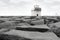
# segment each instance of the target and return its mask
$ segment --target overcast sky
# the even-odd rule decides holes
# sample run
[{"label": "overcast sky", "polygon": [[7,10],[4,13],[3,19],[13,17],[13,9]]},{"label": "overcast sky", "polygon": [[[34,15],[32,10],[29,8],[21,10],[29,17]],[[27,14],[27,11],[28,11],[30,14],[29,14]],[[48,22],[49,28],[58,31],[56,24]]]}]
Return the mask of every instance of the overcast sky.
[{"label": "overcast sky", "polygon": [[[6,16],[11,15],[26,16],[30,16],[32,14],[31,11],[32,10],[35,3],[35,1],[33,0],[0,0],[0,15],[8,15]],[[60,15],[60,0],[39,0],[37,1],[40,6],[42,9],[42,10],[41,14],[44,15],[49,15],[47,16],[52,15],[52,16],[55,15]]]}]

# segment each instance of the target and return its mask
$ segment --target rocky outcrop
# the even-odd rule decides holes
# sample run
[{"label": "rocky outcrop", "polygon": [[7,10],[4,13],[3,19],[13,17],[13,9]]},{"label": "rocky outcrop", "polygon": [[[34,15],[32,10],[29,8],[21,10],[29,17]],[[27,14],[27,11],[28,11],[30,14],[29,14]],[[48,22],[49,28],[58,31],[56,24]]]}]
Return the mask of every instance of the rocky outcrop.
[{"label": "rocky outcrop", "polygon": [[0,40],[32,40],[32,39],[21,37],[12,35],[4,34],[0,34]]}]

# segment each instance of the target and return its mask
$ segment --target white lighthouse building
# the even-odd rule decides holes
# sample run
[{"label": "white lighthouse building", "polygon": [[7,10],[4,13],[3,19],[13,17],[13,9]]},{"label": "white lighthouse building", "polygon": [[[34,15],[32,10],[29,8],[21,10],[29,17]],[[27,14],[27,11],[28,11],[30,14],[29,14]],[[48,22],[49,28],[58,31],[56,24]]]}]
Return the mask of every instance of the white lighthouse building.
[{"label": "white lighthouse building", "polygon": [[41,7],[40,9],[39,5],[34,5],[34,9],[32,11],[32,16],[41,16]]}]

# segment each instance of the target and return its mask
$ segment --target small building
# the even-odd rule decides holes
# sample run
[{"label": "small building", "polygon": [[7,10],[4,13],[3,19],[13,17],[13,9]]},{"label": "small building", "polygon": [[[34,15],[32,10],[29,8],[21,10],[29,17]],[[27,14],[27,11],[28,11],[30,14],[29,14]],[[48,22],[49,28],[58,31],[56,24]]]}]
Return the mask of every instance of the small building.
[{"label": "small building", "polygon": [[41,7],[40,9],[39,5],[35,5],[33,10],[32,11],[32,16],[41,16]]}]

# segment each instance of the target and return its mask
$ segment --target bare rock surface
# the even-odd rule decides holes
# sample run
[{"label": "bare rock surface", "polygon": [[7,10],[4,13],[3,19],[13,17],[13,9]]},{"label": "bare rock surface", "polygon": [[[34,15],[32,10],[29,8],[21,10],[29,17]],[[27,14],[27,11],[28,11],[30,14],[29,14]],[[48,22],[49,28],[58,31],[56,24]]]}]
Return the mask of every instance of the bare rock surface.
[{"label": "bare rock surface", "polygon": [[16,35],[28,38],[33,39],[44,39],[47,40],[45,39],[52,40],[59,40],[59,39],[55,34],[51,32],[43,33],[37,32],[33,32],[21,31],[15,30],[11,30],[11,31],[4,33],[7,34],[12,35]]},{"label": "bare rock surface", "polygon": [[[29,39],[25,39],[25,40],[31,40],[32,38],[33,40],[60,40],[60,30],[57,30],[58,29],[60,28],[60,17],[55,16],[54,18],[53,16],[42,16],[42,17],[39,17],[40,16],[36,17],[36,16],[11,16],[9,17],[9,16],[5,16],[5,17],[4,16],[0,16],[0,34],[14,35],[14,36],[24,37],[24,38],[29,38]],[[16,30],[16,27],[21,27],[21,28],[41,28],[42,29],[43,28],[49,29],[51,31],[43,33],[42,32],[33,32],[33,31],[22,31],[22,30]],[[56,25],[56,27],[57,29],[55,29],[55,27],[52,26]],[[24,39],[18,39],[18,40],[24,40]],[[12,39],[12,40],[15,40],[15,39]],[[3,39],[4,37],[2,37]],[[4,36],[2,35],[2,36]],[[1,38],[1,36],[0,37]],[[58,28],[57,27],[58,27]],[[57,31],[56,30],[57,30]]]}]

